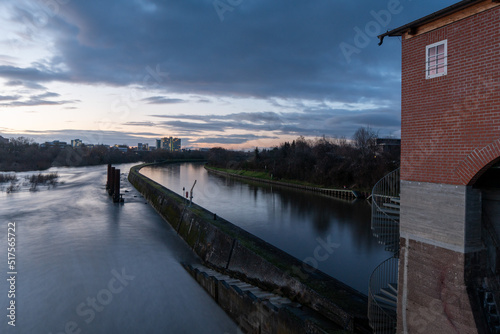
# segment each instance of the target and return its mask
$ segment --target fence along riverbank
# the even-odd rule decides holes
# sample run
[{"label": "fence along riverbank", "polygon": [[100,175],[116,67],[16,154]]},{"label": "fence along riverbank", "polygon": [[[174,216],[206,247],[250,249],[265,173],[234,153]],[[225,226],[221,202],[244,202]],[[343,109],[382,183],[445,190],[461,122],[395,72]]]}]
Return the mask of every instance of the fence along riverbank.
[{"label": "fence along riverbank", "polygon": [[346,189],[331,189],[308,186],[286,182],[265,179],[232,173],[224,171],[217,170],[210,167],[205,166],[205,169],[209,172],[219,175],[232,177],[254,181],[264,183],[277,185],[287,187],[299,189],[308,191],[320,193],[330,196],[343,199],[351,200],[365,198],[369,197],[370,194],[363,192],[359,192],[354,190]]}]

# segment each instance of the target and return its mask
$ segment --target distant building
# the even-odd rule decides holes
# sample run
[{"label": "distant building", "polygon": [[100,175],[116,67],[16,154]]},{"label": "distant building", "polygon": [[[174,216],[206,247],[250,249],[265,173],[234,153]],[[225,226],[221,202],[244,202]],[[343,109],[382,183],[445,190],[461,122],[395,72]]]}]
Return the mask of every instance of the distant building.
[{"label": "distant building", "polygon": [[68,146],[67,142],[63,142],[58,140],[54,140],[56,141],[42,143],[42,144],[39,146],[43,148],[45,147],[49,148],[56,147],[63,149],[61,148],[65,148]]},{"label": "distant building", "polygon": [[376,144],[377,148],[379,148],[381,152],[386,153],[395,153],[400,152],[401,144],[401,139],[389,138],[377,138],[376,140]]},{"label": "distant building", "polygon": [[119,145],[117,144],[113,146],[113,149],[119,150],[119,151],[124,153],[128,152],[129,148],[127,145]]},{"label": "distant building", "polygon": [[[181,138],[165,137],[161,139],[160,140],[160,148],[171,152],[176,152],[181,151]],[[157,141],[157,148],[158,146],[158,139]]]},{"label": "distant building", "polygon": [[140,151],[149,151],[149,144],[147,143],[138,143],[137,150]]},{"label": "distant building", "polygon": [[157,139],[156,142],[156,148],[157,150],[161,149],[161,139]]},{"label": "distant building", "polygon": [[71,140],[71,146],[74,148],[83,146],[82,145],[82,140],[78,139],[73,139],[75,140]]},{"label": "distant building", "polygon": [[172,151],[174,151],[176,152],[181,150],[181,139],[179,138],[173,138],[172,143]]},{"label": "distant building", "polygon": [[0,137],[0,144],[7,144],[9,143],[9,139],[5,138],[1,136]]},{"label": "distant building", "polygon": [[171,146],[172,137],[165,137],[161,139],[161,144],[160,148],[165,150],[169,150]]}]

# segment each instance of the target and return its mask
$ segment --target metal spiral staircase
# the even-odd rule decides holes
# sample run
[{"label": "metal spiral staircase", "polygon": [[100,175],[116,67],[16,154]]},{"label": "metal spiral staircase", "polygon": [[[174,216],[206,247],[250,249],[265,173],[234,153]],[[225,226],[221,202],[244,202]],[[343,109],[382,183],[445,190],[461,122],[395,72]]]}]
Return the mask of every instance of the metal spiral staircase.
[{"label": "metal spiral staircase", "polygon": [[483,303],[483,310],[486,317],[487,324],[489,328],[490,333],[496,334],[500,333],[500,319],[499,310],[495,298],[494,293],[491,291],[484,290],[479,292],[480,297]]},{"label": "metal spiral staircase", "polygon": [[397,283],[399,258],[391,257],[382,263],[375,269],[370,278],[368,305],[368,313],[369,323],[375,334],[392,334],[396,332],[397,314],[397,292],[398,288]]},{"label": "metal spiral staircase", "polygon": [[400,221],[400,170],[398,169],[386,175],[386,176],[377,182],[372,191],[372,216],[371,227],[374,236],[378,238],[379,243],[386,246],[386,250],[392,252],[393,256],[380,264],[374,271],[370,277],[369,294],[368,316],[370,324],[375,334],[392,334],[396,332],[397,314],[398,274],[399,256],[399,241],[400,235],[399,231]]},{"label": "metal spiral staircase", "polygon": [[372,217],[371,226],[374,236],[378,238],[379,243],[386,246],[386,250],[395,253],[399,253],[400,197],[400,170],[396,169],[377,182],[372,191]]}]

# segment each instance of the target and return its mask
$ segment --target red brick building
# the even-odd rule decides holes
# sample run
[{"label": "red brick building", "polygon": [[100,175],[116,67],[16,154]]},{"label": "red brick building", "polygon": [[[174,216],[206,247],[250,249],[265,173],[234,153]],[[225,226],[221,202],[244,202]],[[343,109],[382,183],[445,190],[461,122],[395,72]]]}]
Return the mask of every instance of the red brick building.
[{"label": "red brick building", "polygon": [[500,259],[497,255],[500,242],[500,0],[464,0],[442,10],[379,36],[382,44],[386,36],[396,36],[402,39],[402,113],[400,247],[398,302],[398,333],[481,333],[493,330],[496,325],[493,307],[499,287]]}]

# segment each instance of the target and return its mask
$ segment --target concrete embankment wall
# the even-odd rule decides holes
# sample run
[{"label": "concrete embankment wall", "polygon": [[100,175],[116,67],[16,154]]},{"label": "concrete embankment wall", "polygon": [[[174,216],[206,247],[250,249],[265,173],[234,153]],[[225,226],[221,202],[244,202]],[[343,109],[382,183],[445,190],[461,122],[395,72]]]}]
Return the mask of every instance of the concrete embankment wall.
[{"label": "concrete embankment wall", "polygon": [[307,307],[295,302],[291,302],[288,298],[263,290],[250,284],[218,272],[200,265],[183,264],[185,268],[200,285],[204,288],[223,310],[233,318],[243,332],[247,334],[277,333],[296,334],[348,334],[342,328]]},{"label": "concrete embankment wall", "polygon": [[248,282],[265,290],[274,292],[311,308],[347,330],[354,332],[369,332],[367,321],[367,297],[359,292],[331,277],[313,268],[275,247],[219,217],[214,220],[214,214],[195,204],[189,208],[185,199],[159,184],[139,173],[141,166],[131,167],[129,181],[176,231],[207,265],[219,271]]},{"label": "concrete embankment wall", "polygon": [[228,176],[238,178],[259,182],[281,186],[293,188],[315,192],[338,198],[345,199],[367,198],[371,194],[352,190],[342,189],[331,189],[321,188],[290,183],[253,177],[231,173],[210,168],[211,167],[205,167],[206,170],[212,173],[224,176]]}]

